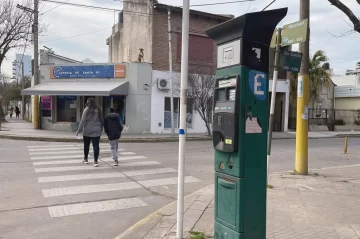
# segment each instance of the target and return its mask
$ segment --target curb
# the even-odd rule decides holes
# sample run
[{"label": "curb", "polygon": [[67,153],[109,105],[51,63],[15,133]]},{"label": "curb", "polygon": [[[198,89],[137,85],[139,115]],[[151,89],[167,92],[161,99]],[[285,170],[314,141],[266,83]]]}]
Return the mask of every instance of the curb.
[{"label": "curb", "polygon": [[[170,209],[175,205],[176,207],[177,201],[178,200],[176,200],[172,202],[159,209],[147,216],[137,222],[127,229],[122,233],[114,239],[123,239],[128,236],[131,236],[131,233],[135,232],[138,228],[151,221],[156,223],[162,219],[163,217],[168,216],[166,212],[169,212],[165,209],[169,208]],[[204,187],[184,197],[184,203],[185,205],[186,199],[199,195],[197,198],[199,198],[208,188],[213,186],[213,184]],[[175,209],[175,212],[170,214],[172,215],[177,213]]]}]

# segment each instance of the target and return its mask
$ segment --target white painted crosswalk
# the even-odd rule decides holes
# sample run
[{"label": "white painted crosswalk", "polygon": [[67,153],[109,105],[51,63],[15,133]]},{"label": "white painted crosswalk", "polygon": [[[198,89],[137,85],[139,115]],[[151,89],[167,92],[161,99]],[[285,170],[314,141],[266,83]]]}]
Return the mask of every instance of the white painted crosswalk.
[{"label": "white painted crosswalk", "polygon": [[[141,194],[148,195],[149,191],[148,188],[154,189],[163,187],[167,190],[171,187],[177,188],[177,170],[170,167],[162,167],[159,162],[123,149],[119,153],[119,166],[112,166],[113,159],[110,157],[111,152],[109,144],[101,144],[99,163],[100,164],[97,168],[92,166],[92,156],[89,155],[89,164],[82,164],[83,154],[82,144],[65,144],[57,145],[54,144],[41,146],[37,145],[27,147],[37,176],[39,185],[41,185],[43,197],[55,200],[59,200],[59,205],[51,206],[47,208],[51,217],[65,217],[85,214],[118,210],[134,209],[148,206],[148,204],[138,197],[131,196]],[[185,183],[197,183],[201,180],[191,176],[185,176]],[[83,199],[75,200],[82,195],[86,196],[85,203]],[[102,194],[107,195],[114,195],[109,198],[103,198]],[[131,192],[135,190],[135,195]],[[124,195],[130,195],[129,198]]]}]

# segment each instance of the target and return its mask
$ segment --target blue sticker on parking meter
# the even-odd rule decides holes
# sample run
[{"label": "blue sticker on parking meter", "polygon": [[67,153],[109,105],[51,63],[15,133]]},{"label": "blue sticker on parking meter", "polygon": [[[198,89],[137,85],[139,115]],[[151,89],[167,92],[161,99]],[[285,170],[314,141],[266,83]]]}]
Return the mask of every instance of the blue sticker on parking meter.
[{"label": "blue sticker on parking meter", "polygon": [[259,71],[251,70],[249,73],[249,84],[251,91],[255,96],[257,99],[262,101],[266,99],[267,95],[265,94],[267,93],[266,91],[267,77],[265,73]]}]

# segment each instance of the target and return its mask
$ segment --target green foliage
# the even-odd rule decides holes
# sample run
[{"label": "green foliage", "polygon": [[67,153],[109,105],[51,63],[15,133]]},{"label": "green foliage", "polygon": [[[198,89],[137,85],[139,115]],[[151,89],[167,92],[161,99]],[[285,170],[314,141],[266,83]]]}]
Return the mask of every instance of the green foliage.
[{"label": "green foliage", "polygon": [[354,124],[356,125],[360,125],[360,109],[359,109],[355,111],[354,116],[355,114],[354,119]]},{"label": "green foliage", "polygon": [[334,124],[337,125],[345,125],[345,123],[343,119],[338,119],[336,120],[335,120]]},{"label": "green foliage", "polygon": [[[328,61],[325,51],[319,50],[310,58],[309,67],[309,96],[311,101],[314,102],[319,99],[321,90],[321,86],[329,87],[331,81],[330,76],[322,66],[322,65]],[[296,102],[297,96],[297,83],[298,73],[291,73],[290,78],[290,99],[292,103]]]},{"label": "green foliage", "polygon": [[207,236],[202,232],[201,232],[194,231],[190,232],[190,239],[204,239],[211,238]]}]

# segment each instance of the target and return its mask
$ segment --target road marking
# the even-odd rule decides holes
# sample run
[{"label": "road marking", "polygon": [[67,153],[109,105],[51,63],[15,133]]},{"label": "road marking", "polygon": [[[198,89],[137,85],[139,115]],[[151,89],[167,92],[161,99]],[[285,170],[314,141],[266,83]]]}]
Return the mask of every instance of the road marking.
[{"label": "road marking", "polygon": [[[73,147],[67,147],[51,148],[32,148],[28,149],[29,152],[33,152],[50,151],[55,151],[72,150],[81,150],[82,152],[83,148],[84,147],[71,146]],[[102,151],[102,147],[100,145],[100,151]],[[120,149],[118,150],[122,151],[125,149]],[[92,147],[91,145],[90,148]]]},{"label": "road marking", "polygon": [[142,188],[141,187],[138,183],[134,182],[128,182],[124,183],[108,184],[90,185],[80,186],[68,187],[58,188],[44,189],[42,190],[44,197],[53,197],[69,195],[84,194],[91,193],[106,192],[115,191],[119,191]]},{"label": "road marking", "polygon": [[154,168],[156,169],[139,170],[133,171],[121,172],[127,176],[131,177],[131,176],[148,175],[154,174],[171,173],[176,172],[178,171],[172,168]]},{"label": "road marking", "polygon": [[[35,168],[35,172],[38,173],[58,172],[70,171],[87,170],[97,170],[106,169],[110,169],[112,168],[108,166],[104,167],[100,167],[102,166],[96,168],[91,165],[88,165],[84,166],[75,166],[59,167],[39,168]],[[159,165],[160,163],[156,161],[141,161],[141,162],[121,163],[120,162],[119,167],[127,167],[144,166],[155,165]]]},{"label": "road marking", "polygon": [[47,151],[51,151],[68,150],[78,150],[82,148],[75,146],[70,146],[72,147],[68,146],[70,147],[62,147],[56,148],[52,147],[46,148],[29,148],[28,151],[30,152]]},{"label": "road marking", "polygon": [[61,147],[74,147],[74,144],[67,144],[63,145],[41,145],[31,146],[27,146],[28,149],[39,148],[46,148]]},{"label": "road marking", "polygon": [[119,178],[124,177],[126,176],[121,173],[118,172],[114,173],[105,173],[91,174],[87,174],[67,175],[56,176],[44,177],[39,177],[38,180],[39,183],[60,182],[69,181],[75,181],[93,179],[98,179],[115,178]]},{"label": "road marking", "polygon": [[[138,181],[138,183],[134,182],[119,183],[111,184],[86,185],[82,186],[64,187],[60,188],[56,188],[44,189],[42,190],[44,197],[56,197],[61,196],[81,194],[94,193],[102,192],[119,191],[135,189],[142,188],[141,184],[146,187],[162,186],[169,185],[177,185],[177,176],[172,178],[167,178],[151,180],[146,180]],[[185,183],[190,183],[199,182],[200,180],[191,176],[187,176],[185,179]]]},{"label": "road marking", "polygon": [[[35,168],[35,172],[37,173],[54,172],[72,171],[83,170],[95,170],[100,168],[96,168],[89,165],[86,166],[78,166],[60,167],[42,168]],[[111,167],[106,167],[106,169],[109,169]]]},{"label": "road marking", "polygon": [[127,176],[151,175],[157,174],[166,173],[176,172],[176,170],[172,168],[156,168],[158,169],[141,170],[137,170],[125,172],[107,173],[87,174],[65,175],[58,176],[40,177],[38,178],[38,182],[40,183],[59,182],[70,181],[89,180],[96,179],[117,178],[121,178]]},{"label": "road marking", "polygon": [[156,165],[162,164],[156,161],[142,161],[144,162],[139,162],[123,163],[119,163],[119,167],[125,167],[140,166]]},{"label": "road marking", "polygon": [[[149,180],[139,181],[140,184],[146,187],[162,186],[167,185],[174,185],[178,183],[178,178],[176,177],[172,177],[174,178],[165,178],[161,179]],[[191,176],[186,176],[185,179],[185,183],[189,183],[200,182],[201,180]]]},{"label": "road marking", "polygon": [[84,155],[82,154],[79,154],[75,155],[69,155],[53,156],[42,156],[30,157],[31,160],[44,160],[61,159],[67,159],[84,158]]},{"label": "road marking", "polygon": [[84,203],[74,204],[59,206],[48,207],[49,212],[51,217],[62,217],[74,215],[84,214],[98,212],[102,212],[109,211],[118,210],[148,206],[147,204],[138,198],[127,198],[129,199],[124,199],[112,200],[97,202]]},{"label": "road marking", "polygon": [[134,155],[137,153],[131,152],[120,152],[120,155]]},{"label": "road marking", "polygon": [[[41,155],[53,155],[62,154],[60,155],[67,154],[74,154],[83,152],[82,148],[77,150],[66,150],[62,151],[46,152],[29,152],[30,156]],[[111,151],[110,149],[100,149],[100,153],[112,152]],[[123,150],[124,149],[119,149],[119,151]],[[90,152],[92,152],[91,149]]]},{"label": "road marking", "polygon": [[[77,164],[82,163],[82,160],[58,160],[56,161],[47,161],[33,162],[34,167],[35,166],[44,165],[48,165],[67,164]],[[126,157],[119,157],[118,160],[121,161],[133,160],[142,159],[146,159],[146,157],[144,156],[128,156]],[[98,160],[105,162],[113,162],[113,159],[111,158],[101,158]],[[89,162],[91,162],[90,160]]]}]

